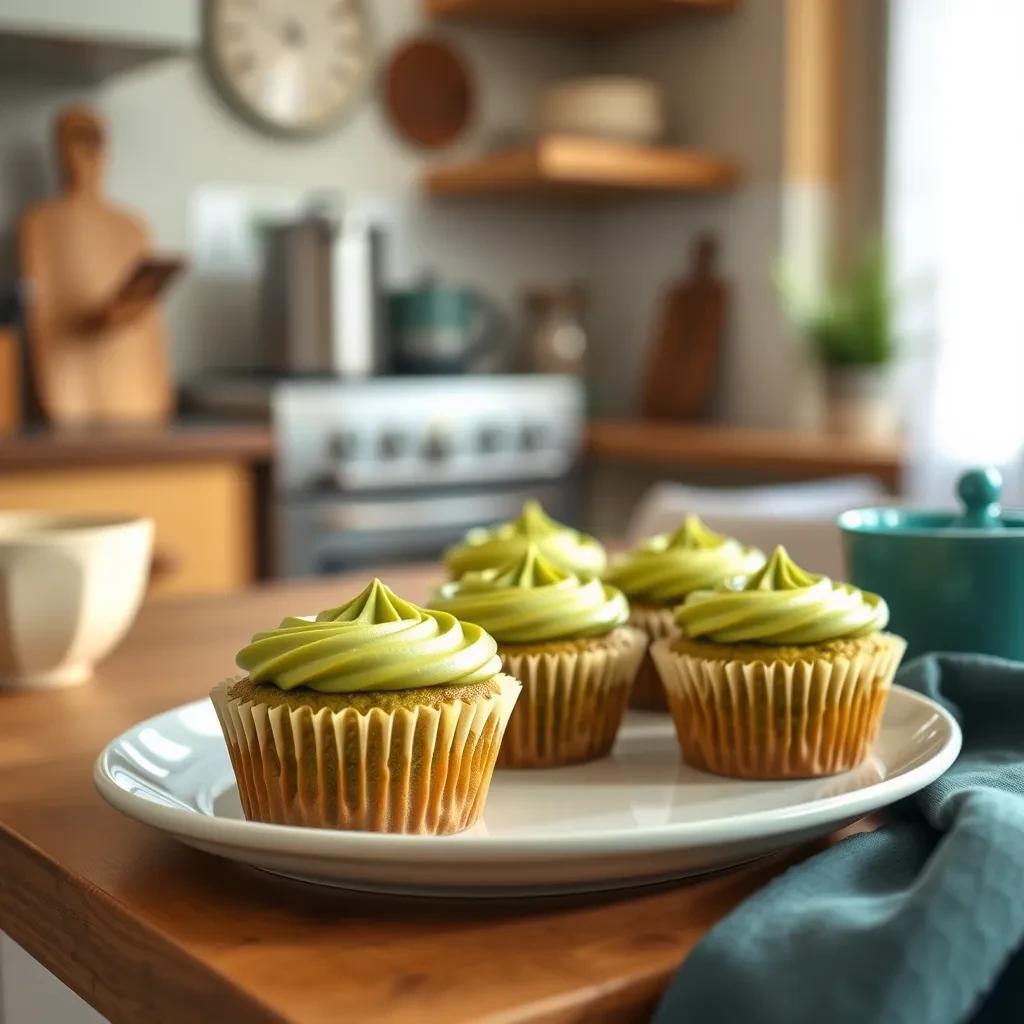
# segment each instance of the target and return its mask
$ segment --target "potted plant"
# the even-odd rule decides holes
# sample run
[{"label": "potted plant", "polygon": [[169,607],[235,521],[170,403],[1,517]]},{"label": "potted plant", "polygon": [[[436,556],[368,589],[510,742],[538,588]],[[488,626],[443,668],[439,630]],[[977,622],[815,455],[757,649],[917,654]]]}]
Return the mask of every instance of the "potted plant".
[{"label": "potted plant", "polygon": [[900,429],[899,410],[895,395],[893,368],[898,348],[894,325],[894,299],[889,284],[884,250],[878,243],[867,244],[847,274],[838,277],[819,295],[802,294],[788,275],[780,274],[779,287],[789,314],[810,343],[825,373],[826,424],[830,432],[876,438],[890,437]]}]

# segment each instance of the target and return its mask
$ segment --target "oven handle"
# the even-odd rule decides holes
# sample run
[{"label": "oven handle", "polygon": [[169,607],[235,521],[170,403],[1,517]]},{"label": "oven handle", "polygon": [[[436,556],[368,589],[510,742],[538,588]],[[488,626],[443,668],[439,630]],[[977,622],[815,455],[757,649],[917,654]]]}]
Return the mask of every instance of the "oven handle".
[{"label": "oven handle", "polygon": [[340,503],[320,512],[317,522],[318,529],[333,532],[354,532],[377,533],[413,528],[422,529],[448,528],[461,525],[472,526],[487,522],[513,518],[519,514],[522,504],[530,496],[526,491],[510,495],[477,495],[454,498],[413,499],[397,501]]}]

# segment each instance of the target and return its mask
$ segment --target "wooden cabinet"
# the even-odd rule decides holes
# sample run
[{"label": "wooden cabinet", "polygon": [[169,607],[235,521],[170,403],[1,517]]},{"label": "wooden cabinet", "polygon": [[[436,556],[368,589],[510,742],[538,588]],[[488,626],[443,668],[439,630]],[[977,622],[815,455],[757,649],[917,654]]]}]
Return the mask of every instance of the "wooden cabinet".
[{"label": "wooden cabinet", "polygon": [[157,463],[26,468],[0,471],[0,508],[70,512],[116,513],[147,516],[155,520],[155,546],[151,592],[153,596],[224,593],[247,586],[254,578],[256,542],[254,516],[256,499],[253,468],[247,463],[229,459],[183,460]]},{"label": "wooden cabinet", "polygon": [[19,427],[21,418],[21,374],[17,338],[13,329],[0,324],[0,437],[14,431]]}]

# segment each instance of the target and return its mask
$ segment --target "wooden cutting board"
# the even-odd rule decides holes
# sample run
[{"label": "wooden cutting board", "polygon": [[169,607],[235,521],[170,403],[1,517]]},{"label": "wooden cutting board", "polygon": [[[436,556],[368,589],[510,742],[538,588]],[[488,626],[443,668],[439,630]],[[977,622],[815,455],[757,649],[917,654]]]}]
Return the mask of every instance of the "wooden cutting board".
[{"label": "wooden cutting board", "polygon": [[705,414],[713,393],[721,343],[727,315],[728,289],[715,270],[717,242],[711,235],[704,235],[699,238],[694,248],[691,268],[686,277],[668,287],[657,317],[649,357],[642,403],[643,414],[649,419],[694,419]]},{"label": "wooden cutting board", "polygon": [[42,411],[56,425],[163,422],[173,410],[173,393],[165,349],[164,328],[156,295],[172,274],[145,269],[152,245],[147,228],[138,217],[110,203],[101,193],[105,132],[99,116],[88,107],[76,106],[60,111],[56,120],[57,149],[63,183],[61,195],[30,208],[23,216],[18,231],[18,256],[25,289],[25,322],[32,375]]}]

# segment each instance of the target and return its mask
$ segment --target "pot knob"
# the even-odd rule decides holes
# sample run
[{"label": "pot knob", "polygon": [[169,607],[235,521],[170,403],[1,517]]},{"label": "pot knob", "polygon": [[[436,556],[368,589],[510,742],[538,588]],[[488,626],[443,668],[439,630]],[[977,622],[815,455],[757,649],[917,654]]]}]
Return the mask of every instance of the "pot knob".
[{"label": "pot knob", "polygon": [[957,483],[958,495],[964,506],[964,512],[956,526],[987,529],[1002,528],[1000,499],[1004,480],[999,470],[993,467],[972,469],[962,474]]}]

